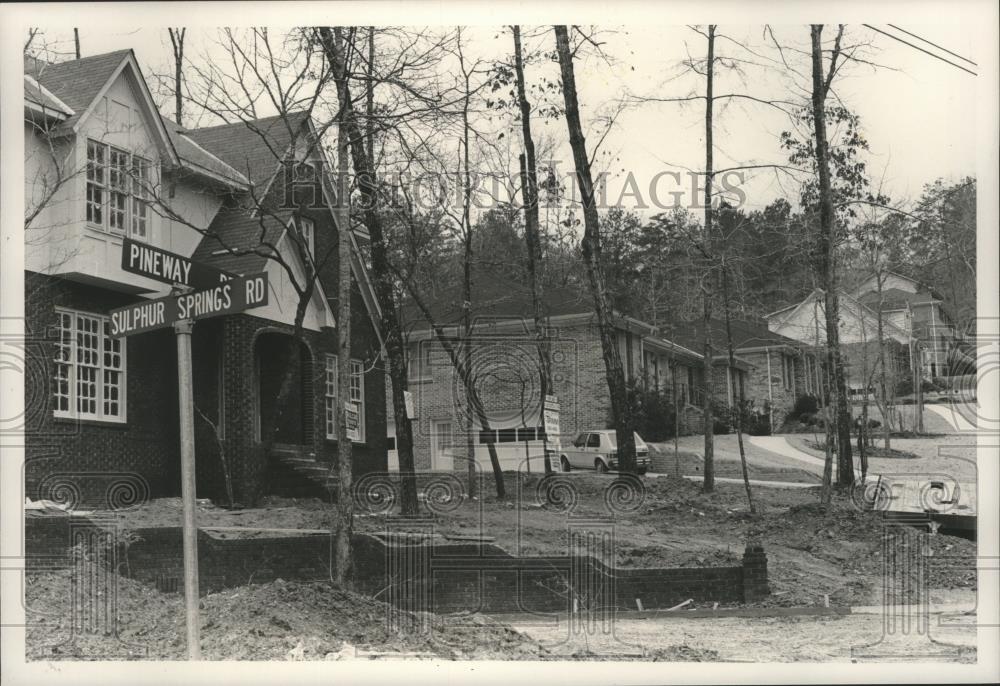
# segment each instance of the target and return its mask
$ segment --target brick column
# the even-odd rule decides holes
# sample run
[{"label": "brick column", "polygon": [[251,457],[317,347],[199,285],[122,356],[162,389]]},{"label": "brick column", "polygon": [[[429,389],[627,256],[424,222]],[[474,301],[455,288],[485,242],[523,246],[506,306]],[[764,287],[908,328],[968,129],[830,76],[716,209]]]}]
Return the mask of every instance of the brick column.
[{"label": "brick column", "polygon": [[743,558],[743,602],[756,602],[770,594],[767,581],[767,558],[762,546],[754,544],[747,544]]}]

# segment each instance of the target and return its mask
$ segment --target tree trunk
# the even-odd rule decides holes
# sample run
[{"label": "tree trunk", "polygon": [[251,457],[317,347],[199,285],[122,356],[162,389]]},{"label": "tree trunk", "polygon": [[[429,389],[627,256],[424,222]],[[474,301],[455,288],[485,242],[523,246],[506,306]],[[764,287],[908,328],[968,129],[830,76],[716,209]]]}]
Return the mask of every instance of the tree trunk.
[{"label": "tree trunk", "polygon": [[[335,541],[334,582],[343,589],[352,587],[353,571],[351,551],[351,538],[353,526],[352,463],[352,442],[347,433],[347,406],[350,401],[351,357],[350,333],[351,329],[351,271],[350,208],[349,157],[346,109],[340,106],[337,118],[337,220],[338,242],[338,291],[337,314],[338,353],[337,376],[337,438],[338,442],[337,461],[337,527]],[[343,53],[343,38],[340,28],[335,28],[335,40]],[[337,84],[347,84],[346,64],[338,75]],[[344,102],[346,94],[338,92],[339,102]]]},{"label": "tree trunk", "polygon": [[[552,393],[551,354],[542,312],[540,276],[542,261],[539,222],[538,190],[536,156],[530,123],[531,109],[526,94],[522,48],[519,25],[512,26],[514,45],[515,67],[523,143],[526,152],[519,157],[525,218],[525,237],[527,252],[527,270],[532,306],[535,334],[538,340],[538,351],[540,367],[540,391],[543,415],[545,397]],[[549,437],[544,438],[544,467],[546,475],[552,472],[551,460],[547,448]]]},{"label": "tree trunk", "polygon": [[820,249],[819,271],[824,283],[825,295],[825,313],[828,362],[836,396],[837,442],[837,481],[839,486],[850,486],[854,481],[850,429],[850,413],[845,375],[839,339],[839,301],[836,265],[836,254],[834,205],[829,166],[829,156],[825,116],[825,103],[828,87],[823,77],[822,50],[822,25],[813,25],[811,29],[812,49],[812,107],[820,197]]},{"label": "tree trunk", "polygon": [[[750,514],[757,514],[752,494],[748,471],[747,461],[743,439],[743,414],[745,399],[744,384],[739,382],[738,405],[735,420],[742,473]],[[727,269],[724,263],[722,269],[722,292],[725,317],[729,371],[730,375],[735,375],[736,369],[734,347],[731,329],[731,318],[729,306],[729,294]]]},{"label": "tree trunk", "polygon": [[554,27],[563,88],[567,124],[584,214],[584,233],[582,249],[588,282],[594,301],[611,403],[612,416],[616,431],[620,472],[636,473],[636,455],[633,419],[629,405],[625,379],[616,339],[616,332],[607,298],[605,281],[602,269],[599,216],[595,200],[592,177],[580,118],[573,62],[567,27],[561,24]]},{"label": "tree trunk", "polygon": [[185,28],[177,29],[169,28],[168,30],[172,44],[174,57],[175,75],[175,86],[174,90],[175,100],[175,120],[178,125],[183,126],[183,105],[182,94],[183,74],[182,70],[183,62],[183,57],[184,37],[186,32]]},{"label": "tree trunk", "polygon": [[[704,435],[704,471],[703,490],[708,493],[714,491],[714,421],[712,404],[713,394],[713,356],[711,336],[712,292],[712,268],[709,262],[702,285],[703,297],[703,327],[704,331],[703,354],[704,395],[703,399]],[[714,216],[712,204],[713,162],[714,47],[715,25],[709,25],[708,30],[708,52],[706,66],[706,104],[705,125],[706,147],[704,230],[704,239],[705,249],[711,256],[713,222]]]},{"label": "tree trunk", "polygon": [[878,295],[877,320],[877,331],[879,347],[880,382],[880,394],[882,402],[883,428],[884,447],[887,452],[891,449],[891,416],[892,412],[888,392],[883,316],[883,286],[884,278],[880,272],[876,276]]},{"label": "tree trunk", "polygon": [[[345,109],[345,123],[348,132],[351,156],[363,205],[363,218],[371,239],[371,255],[373,287],[381,313],[380,327],[388,359],[396,433],[396,441],[401,477],[401,512],[405,515],[416,515],[418,510],[411,421],[407,414],[405,397],[408,387],[403,338],[395,298],[393,279],[389,263],[388,248],[378,211],[378,187],[374,169],[365,150],[365,139],[354,112],[349,83],[345,80],[344,84],[337,84],[338,98],[344,93],[340,105]],[[337,74],[337,64],[343,62],[343,54],[339,52],[329,27],[319,28],[319,38],[326,57]]]},{"label": "tree trunk", "polygon": [[[462,234],[463,240],[463,319],[464,339],[461,347],[466,375],[471,374],[473,353],[472,290],[473,237],[470,212],[471,194],[469,109],[470,105],[470,85],[469,74],[466,70],[461,41],[461,28],[457,37],[460,64],[464,79],[464,95],[462,108],[463,180]],[[470,498],[476,496],[477,482],[474,433],[473,428],[473,413],[466,410],[466,441],[468,494]],[[498,459],[493,459],[495,448],[491,454],[491,463],[498,488],[498,499],[503,497],[503,478]],[[472,386],[473,380],[463,377],[470,401],[475,390]]]}]

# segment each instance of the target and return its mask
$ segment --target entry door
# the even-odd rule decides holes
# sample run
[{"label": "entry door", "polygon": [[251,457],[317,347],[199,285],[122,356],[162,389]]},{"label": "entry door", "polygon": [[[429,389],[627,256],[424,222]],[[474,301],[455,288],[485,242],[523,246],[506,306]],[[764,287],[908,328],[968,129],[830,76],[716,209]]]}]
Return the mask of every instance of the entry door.
[{"label": "entry door", "polygon": [[432,429],[432,469],[437,470],[445,470],[450,471],[453,467],[453,430],[451,421],[440,421],[433,423]]}]

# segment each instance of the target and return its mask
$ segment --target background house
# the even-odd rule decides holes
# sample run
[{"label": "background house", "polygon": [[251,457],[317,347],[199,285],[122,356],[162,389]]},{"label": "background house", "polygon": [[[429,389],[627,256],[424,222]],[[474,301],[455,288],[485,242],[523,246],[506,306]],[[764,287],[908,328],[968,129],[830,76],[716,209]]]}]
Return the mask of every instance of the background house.
[{"label": "background house", "polygon": [[911,278],[892,272],[882,275],[881,293],[876,275],[868,276],[852,293],[853,297],[874,311],[881,310],[886,318],[920,343],[922,368],[925,379],[950,375],[949,355],[961,338],[943,304],[943,299],[933,289]]},{"label": "background house", "polygon": [[[847,384],[852,394],[874,386],[880,357],[877,313],[850,295],[841,292],[839,299],[840,339]],[[818,360],[825,359],[826,326],[825,321],[825,297],[822,289],[816,289],[800,302],[765,316],[769,330],[800,342],[815,349]],[[889,383],[893,388],[901,380],[911,375],[911,353],[915,340],[908,331],[887,317],[883,317],[883,338]]]},{"label": "background house", "polygon": [[[488,443],[495,443],[503,469],[527,469],[530,455],[530,469],[543,469],[540,372],[530,293],[525,283],[483,268],[474,271],[472,375],[489,418],[490,430],[483,430],[476,420],[471,424],[476,457],[482,468],[489,470]],[[543,304],[552,352],[553,391],[560,403],[561,441],[570,442],[582,430],[611,427],[611,410],[600,338],[589,293],[578,288],[550,286],[543,290]],[[417,469],[464,469],[468,418],[464,386],[443,346],[432,336],[425,317],[415,308],[406,309],[410,391],[414,399],[414,455]],[[632,384],[660,387],[671,394],[676,379],[683,432],[700,431],[700,410],[691,405],[701,384],[701,355],[662,337],[653,326],[631,318],[615,315],[616,333],[625,376]],[[462,307],[456,289],[443,288],[429,305],[434,319],[458,343],[461,339]],[[398,468],[391,409],[389,422],[390,468]]]},{"label": "background house", "polygon": [[[734,345],[735,368],[730,368],[728,356],[728,340],[725,320],[712,318],[709,328],[713,349],[713,366],[715,371],[713,385],[715,397],[731,408],[738,402],[741,385],[745,400],[752,402],[755,410],[762,411],[769,406],[773,430],[778,429],[800,395],[818,393],[820,366],[814,347],[769,329],[763,318],[748,319],[731,319],[730,326]],[[688,324],[682,339],[689,347],[703,346],[705,326],[703,321],[699,320]]]},{"label": "background house", "polygon": [[[274,401],[298,301],[288,273],[254,249],[264,236],[298,277],[305,273],[307,257],[294,246],[293,236],[307,236],[312,257],[335,250],[337,230],[322,187],[316,189],[317,204],[287,203],[287,161],[320,167],[324,161],[314,142],[319,133],[307,116],[296,114],[189,131],[159,115],[131,50],[51,64],[29,59],[25,66],[26,329],[44,372],[26,377],[26,404],[31,408],[25,481],[29,498],[52,497],[59,483],[98,498],[122,478],[141,481],[153,496],[179,493],[179,465],[176,352],[170,328],[116,340],[110,336],[108,310],[167,294],[168,286],[121,269],[121,245],[126,237],[241,274],[268,273],[271,290],[267,307],[196,323],[193,338],[199,497],[224,495],[227,472],[237,501],[251,503],[266,490],[271,456],[265,453],[264,427]],[[318,459],[332,459],[337,447],[329,412],[339,392],[347,392],[362,406],[363,430],[355,455],[358,470],[385,468],[384,393],[377,335],[371,321],[373,302],[363,264],[355,258],[356,299],[351,337],[357,372],[347,384],[335,379],[336,324],[327,294],[336,294],[336,253],[319,271],[319,286],[307,304],[299,365],[286,411],[276,420],[278,446]]]}]

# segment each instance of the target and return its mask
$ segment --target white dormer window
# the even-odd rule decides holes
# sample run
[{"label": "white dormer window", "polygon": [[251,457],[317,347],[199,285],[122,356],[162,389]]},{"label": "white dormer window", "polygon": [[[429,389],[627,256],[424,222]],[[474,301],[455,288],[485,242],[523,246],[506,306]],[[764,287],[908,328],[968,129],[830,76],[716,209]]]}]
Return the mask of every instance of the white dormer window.
[{"label": "white dormer window", "polygon": [[127,235],[138,240],[147,240],[149,233],[149,188],[151,177],[151,162],[137,155],[95,140],[87,140],[86,206],[85,213],[88,225],[122,235]]},{"label": "white dormer window", "polygon": [[314,237],[315,229],[314,222],[310,217],[298,216],[295,221],[300,235],[310,255],[314,255]]}]

